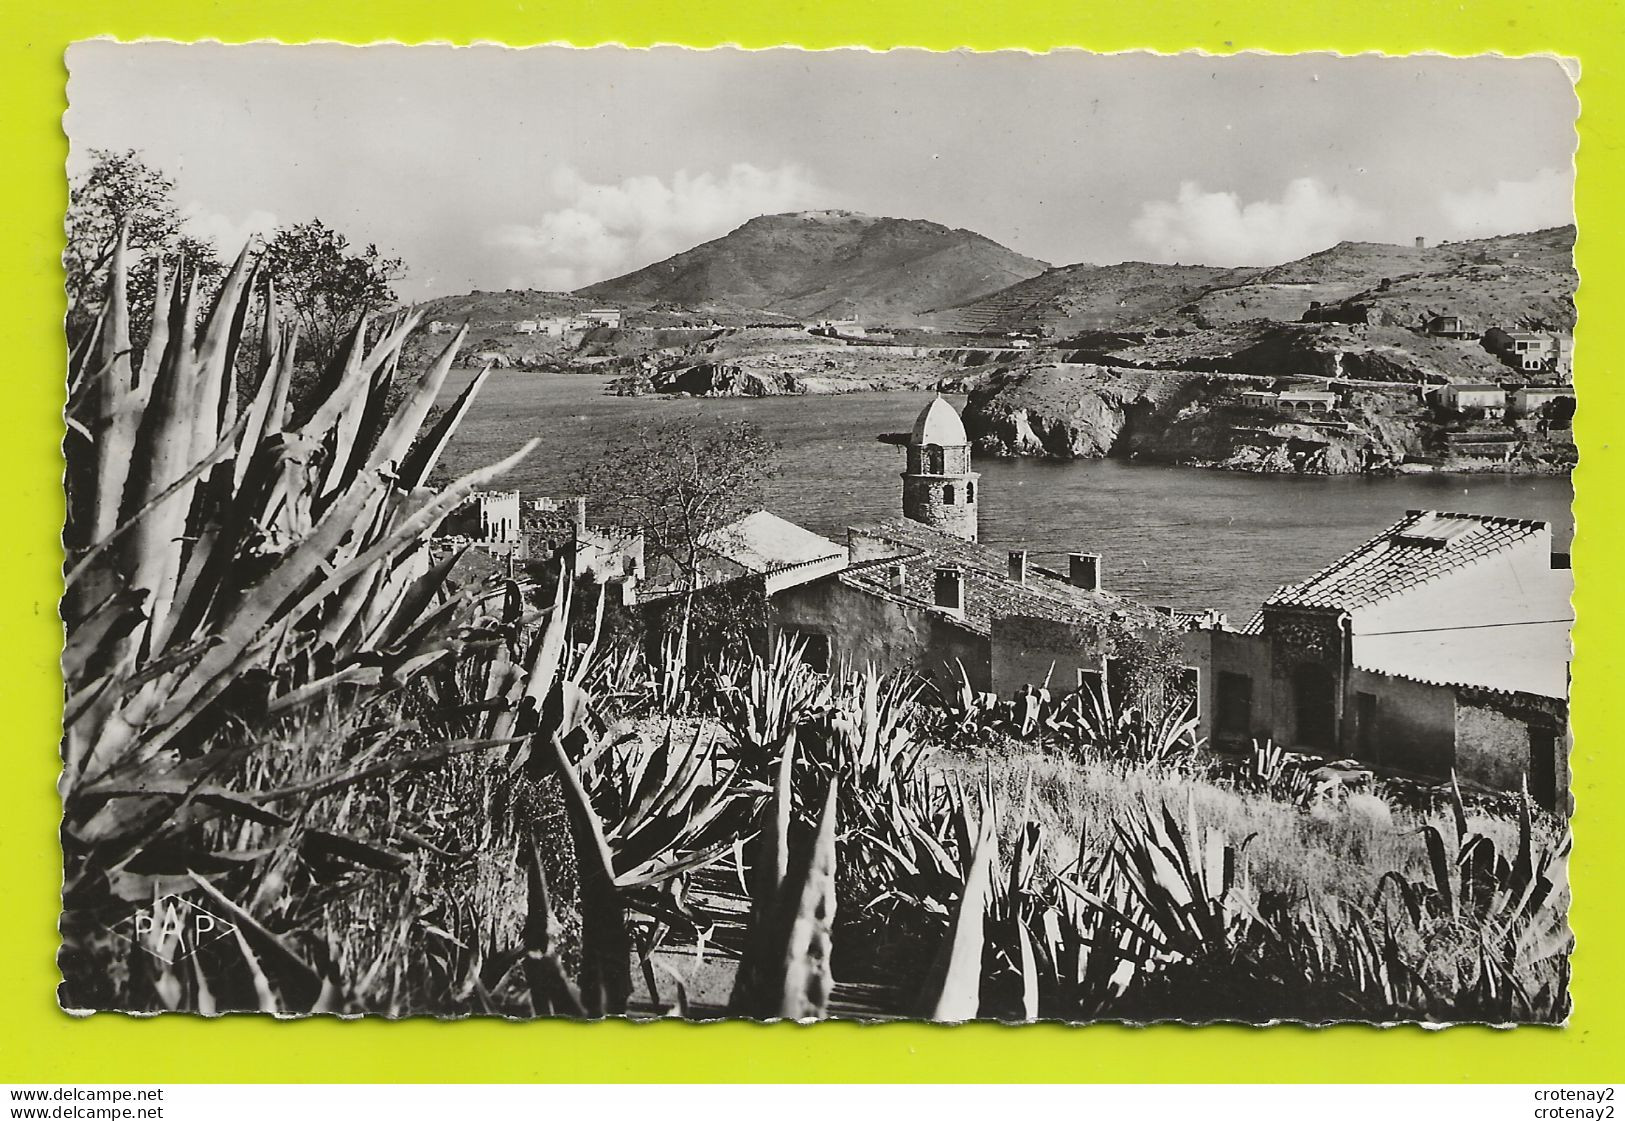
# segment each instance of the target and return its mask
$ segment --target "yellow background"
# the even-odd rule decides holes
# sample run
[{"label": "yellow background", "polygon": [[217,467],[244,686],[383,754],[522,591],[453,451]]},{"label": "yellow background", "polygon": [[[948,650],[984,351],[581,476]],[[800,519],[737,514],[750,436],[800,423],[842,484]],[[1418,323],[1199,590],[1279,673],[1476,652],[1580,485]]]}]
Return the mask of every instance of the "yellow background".
[{"label": "yellow background", "polygon": [[[1236,0],[1211,4],[852,0],[517,3],[511,1],[195,0],[0,0],[0,112],[4,118],[0,300],[6,320],[0,429],[0,715],[6,764],[0,784],[0,1081],[1048,1080],[1053,1081],[1607,1081],[1625,1076],[1625,814],[1619,798],[1625,767],[1615,735],[1625,712],[1620,666],[1625,537],[1615,516],[1624,475],[1613,442],[1625,415],[1613,367],[1625,330],[1619,307],[1625,288],[1625,16],[1619,3],[1438,2],[1434,0]],[[357,1022],[64,1016],[55,1005],[59,865],[55,785],[60,712],[58,621],[63,300],[59,267],[65,202],[62,51],[72,40],[100,35],[222,40],[471,41],[841,47],[1212,50],[1560,53],[1582,62],[1579,165],[1578,494],[1574,558],[1578,581],[1573,723],[1575,732],[1574,1015],[1565,1029],[1188,1028],[933,1026]]]}]

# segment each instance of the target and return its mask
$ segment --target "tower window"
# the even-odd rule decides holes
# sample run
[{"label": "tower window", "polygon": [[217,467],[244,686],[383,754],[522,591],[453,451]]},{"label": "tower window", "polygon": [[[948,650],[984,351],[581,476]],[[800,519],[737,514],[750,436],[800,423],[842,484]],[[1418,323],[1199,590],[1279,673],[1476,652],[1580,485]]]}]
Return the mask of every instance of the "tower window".
[{"label": "tower window", "polygon": [[926,473],[933,474],[942,474],[944,469],[944,455],[942,447],[935,445],[927,445],[926,450]]},{"label": "tower window", "polygon": [[946,504],[951,505],[955,503],[955,489],[952,484],[948,484],[943,487],[944,500]]},{"label": "tower window", "polygon": [[966,487],[966,499],[967,503],[974,503],[976,499],[975,496],[975,482],[967,482]]}]

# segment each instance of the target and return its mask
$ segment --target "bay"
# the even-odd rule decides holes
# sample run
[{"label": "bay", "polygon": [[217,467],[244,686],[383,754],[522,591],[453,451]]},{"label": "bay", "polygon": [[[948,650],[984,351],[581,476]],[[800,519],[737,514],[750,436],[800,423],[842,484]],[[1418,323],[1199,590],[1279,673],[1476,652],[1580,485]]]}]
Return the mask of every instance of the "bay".
[{"label": "bay", "polygon": [[[999,549],[1027,548],[1035,563],[1064,571],[1069,551],[1101,553],[1108,588],[1159,605],[1218,608],[1239,626],[1278,585],[1302,579],[1418,507],[1551,521],[1557,548],[1565,548],[1572,533],[1571,490],[1568,478],[1495,475],[1426,474],[1377,477],[1259,475],[1123,462],[978,459],[981,541]],[[456,475],[501,458],[534,436],[542,441],[536,452],[499,484],[533,496],[564,494],[571,473],[630,425],[683,415],[724,420],[750,419],[781,446],[777,476],[768,483],[766,507],[784,517],[840,541],[848,528],[899,514],[903,449],[877,441],[879,433],[907,431],[930,394],[907,392],[745,399],[622,398],[605,394],[601,378],[494,370],[445,456],[444,467]],[[453,371],[443,400],[464,388],[473,372]]]}]

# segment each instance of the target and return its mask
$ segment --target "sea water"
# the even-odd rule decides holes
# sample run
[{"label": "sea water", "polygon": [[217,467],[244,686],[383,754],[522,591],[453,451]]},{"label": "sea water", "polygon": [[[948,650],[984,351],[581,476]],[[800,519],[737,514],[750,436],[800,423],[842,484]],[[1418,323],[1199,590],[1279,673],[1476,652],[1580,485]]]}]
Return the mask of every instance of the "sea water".
[{"label": "sea water", "polygon": [[[1107,587],[1158,605],[1225,610],[1239,626],[1277,586],[1302,579],[1418,507],[1551,521],[1557,549],[1566,548],[1572,532],[1569,479],[1488,474],[1425,474],[1375,477],[1263,475],[1113,461],[978,460],[981,541],[998,549],[1028,548],[1033,563],[1065,571],[1067,552],[1101,553]],[[527,497],[562,493],[572,472],[632,425],[680,416],[753,421],[780,447],[777,475],[766,484],[765,505],[775,513],[840,541],[849,527],[899,514],[903,449],[877,440],[881,433],[907,431],[930,396],[920,391],[747,399],[681,399],[609,396],[603,378],[494,370],[442,461],[456,475],[503,457],[534,436],[542,441],[531,457],[496,485],[521,489]],[[473,374],[459,369],[450,376],[443,401],[462,389]]]}]

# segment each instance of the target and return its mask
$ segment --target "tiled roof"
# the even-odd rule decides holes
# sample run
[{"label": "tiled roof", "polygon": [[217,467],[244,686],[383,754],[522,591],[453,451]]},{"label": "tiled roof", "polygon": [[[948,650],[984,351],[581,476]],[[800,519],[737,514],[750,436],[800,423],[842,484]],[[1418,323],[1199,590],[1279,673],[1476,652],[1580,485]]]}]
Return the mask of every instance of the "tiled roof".
[{"label": "tiled roof", "polygon": [[1350,610],[1376,603],[1517,545],[1548,528],[1545,522],[1491,516],[1418,510],[1409,512],[1404,519],[1302,582],[1280,588],[1266,601],[1266,605],[1331,608]]},{"label": "tiled roof", "polygon": [[1512,689],[1461,681],[1446,677],[1429,677],[1399,672],[1389,669],[1363,666],[1356,664],[1355,668],[1370,673],[1430,686],[1452,688],[1470,696],[1488,696],[1515,699],[1530,699],[1536,701],[1562,701],[1563,697],[1555,697],[1528,690]]},{"label": "tiled roof", "polygon": [[763,573],[843,555],[845,550],[839,545],[796,524],[767,511],[756,511],[704,536],[700,545],[752,572]]},{"label": "tiled roof", "polygon": [[[993,620],[1013,616],[1042,618],[1065,623],[1099,623],[1115,616],[1133,625],[1169,625],[1168,620],[1143,605],[1107,592],[1091,592],[1075,587],[1058,573],[1029,564],[1026,584],[1010,580],[1008,552],[964,540],[916,522],[900,518],[851,530],[852,534],[880,542],[890,555],[851,565],[836,577],[851,587],[919,607],[934,608],[934,579],[938,567],[956,566],[966,573],[963,625],[979,633],[990,633]],[[906,571],[904,591],[894,590],[891,567],[901,563]]]}]

